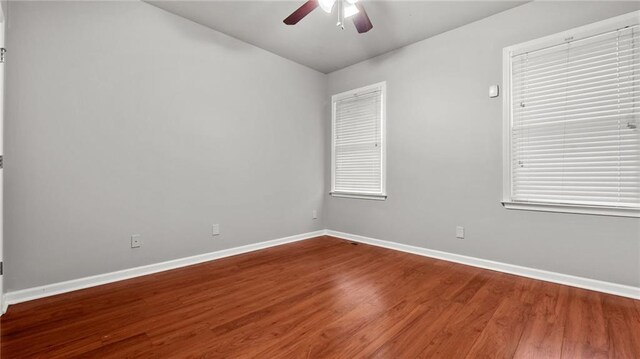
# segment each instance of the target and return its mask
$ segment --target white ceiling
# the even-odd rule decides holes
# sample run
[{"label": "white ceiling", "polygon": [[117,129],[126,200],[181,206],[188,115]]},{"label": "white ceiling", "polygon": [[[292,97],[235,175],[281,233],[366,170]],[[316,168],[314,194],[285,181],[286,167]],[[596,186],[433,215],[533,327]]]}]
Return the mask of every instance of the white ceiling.
[{"label": "white ceiling", "polygon": [[282,20],[306,1],[171,1],[147,1],[163,9],[322,72],[328,73],[415,42],[455,28],[522,4],[526,1],[380,1],[364,0],[363,4],[374,26],[368,33],[358,34],[351,22],[342,30],[335,26],[337,16],[324,13],[319,7],[296,25],[290,26],[283,24]]}]

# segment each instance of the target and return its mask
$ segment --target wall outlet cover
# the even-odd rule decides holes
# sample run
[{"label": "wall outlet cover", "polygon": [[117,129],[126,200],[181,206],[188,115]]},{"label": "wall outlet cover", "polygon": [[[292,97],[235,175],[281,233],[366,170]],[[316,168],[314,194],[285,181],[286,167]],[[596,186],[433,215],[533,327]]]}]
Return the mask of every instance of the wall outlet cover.
[{"label": "wall outlet cover", "polygon": [[219,224],[213,224],[212,227],[212,235],[215,236],[219,235],[220,233],[220,228]]},{"label": "wall outlet cover", "polygon": [[465,234],[464,227],[460,226],[457,226],[456,229],[456,238],[463,239],[464,239]]},{"label": "wall outlet cover", "polygon": [[133,234],[135,235],[131,235],[131,248],[137,248],[141,247],[142,242],[141,239],[141,235],[139,234]]}]

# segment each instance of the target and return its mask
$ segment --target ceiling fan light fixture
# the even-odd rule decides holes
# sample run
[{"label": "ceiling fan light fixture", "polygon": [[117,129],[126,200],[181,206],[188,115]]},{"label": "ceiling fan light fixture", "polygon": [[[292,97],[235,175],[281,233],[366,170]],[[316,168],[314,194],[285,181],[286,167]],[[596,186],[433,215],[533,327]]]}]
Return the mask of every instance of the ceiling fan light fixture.
[{"label": "ceiling fan light fixture", "polygon": [[335,5],[336,0],[318,0],[318,3],[321,9],[327,13],[331,13],[334,3]]},{"label": "ceiling fan light fixture", "polygon": [[337,25],[344,30],[345,22],[345,18],[350,17],[358,33],[363,34],[374,28],[363,6],[355,0],[307,0],[306,2],[282,21],[287,25],[295,25],[301,20],[318,7],[330,15],[335,4],[338,3],[337,13],[338,17]]},{"label": "ceiling fan light fixture", "polygon": [[344,7],[344,17],[347,18],[355,15],[360,12],[355,4],[345,4]]}]

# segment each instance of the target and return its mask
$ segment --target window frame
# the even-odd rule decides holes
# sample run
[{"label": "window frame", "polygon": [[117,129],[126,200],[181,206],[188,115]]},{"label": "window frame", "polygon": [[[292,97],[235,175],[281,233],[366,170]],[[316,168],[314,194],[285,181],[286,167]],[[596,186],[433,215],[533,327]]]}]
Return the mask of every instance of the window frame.
[{"label": "window frame", "polygon": [[557,204],[537,202],[525,202],[513,201],[512,196],[511,139],[512,117],[512,67],[511,57],[527,52],[542,49],[581,39],[628,26],[640,24],[640,10],[629,13],[555,34],[504,48],[503,53],[503,147],[503,170],[502,203],[504,207],[508,209],[566,213],[629,217],[640,218],[640,208],[628,208],[571,204]]},{"label": "window frame", "polygon": [[[361,87],[336,94],[331,97],[331,105],[332,109],[331,122],[331,188],[330,195],[334,197],[339,197],[360,199],[377,200],[383,201],[387,199],[386,182],[387,145],[386,132],[386,100],[387,96],[386,89],[386,81],[382,81],[374,84]],[[380,108],[381,117],[380,121],[381,137],[381,193],[351,192],[335,191],[335,174],[336,170],[335,151],[335,133],[336,111],[336,105],[337,101],[359,94],[380,90],[381,95]]]}]

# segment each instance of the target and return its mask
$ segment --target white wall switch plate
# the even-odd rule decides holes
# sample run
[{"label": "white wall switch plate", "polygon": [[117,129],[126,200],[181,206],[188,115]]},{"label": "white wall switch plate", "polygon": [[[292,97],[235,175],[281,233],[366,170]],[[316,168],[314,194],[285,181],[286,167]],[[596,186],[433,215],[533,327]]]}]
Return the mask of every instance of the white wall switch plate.
[{"label": "white wall switch plate", "polygon": [[457,226],[456,229],[456,238],[463,239],[464,239],[465,234],[464,231],[464,227],[461,226]]},{"label": "white wall switch plate", "polygon": [[490,98],[494,98],[499,96],[499,86],[497,85],[491,85],[489,89],[489,96]]},{"label": "white wall switch plate", "polygon": [[317,210],[314,209],[312,212],[312,219],[316,219],[318,218],[317,214]]},{"label": "white wall switch plate", "polygon": [[135,235],[131,235],[131,248],[137,248],[141,247],[141,235],[139,234],[133,234]]},{"label": "white wall switch plate", "polygon": [[220,228],[219,224],[213,224],[212,227],[212,235],[215,236],[219,235],[220,233]]}]

